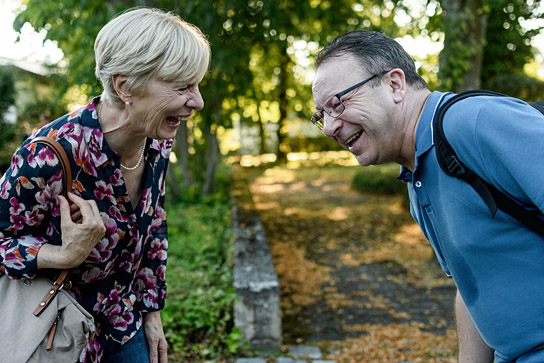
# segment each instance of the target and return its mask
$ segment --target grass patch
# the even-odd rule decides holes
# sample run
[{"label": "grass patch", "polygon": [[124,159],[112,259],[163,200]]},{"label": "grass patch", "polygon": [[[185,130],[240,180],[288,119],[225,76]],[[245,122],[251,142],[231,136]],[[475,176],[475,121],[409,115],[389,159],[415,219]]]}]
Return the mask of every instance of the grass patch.
[{"label": "grass patch", "polygon": [[169,356],[171,361],[198,361],[228,357],[236,353],[241,335],[239,330],[233,327],[232,308],[236,294],[232,286],[231,218],[230,207],[230,199],[227,193],[220,193],[213,196],[199,198],[190,202],[169,201],[167,207],[169,230],[169,252],[166,277],[168,285],[166,306],[161,314],[165,331],[169,345]]}]

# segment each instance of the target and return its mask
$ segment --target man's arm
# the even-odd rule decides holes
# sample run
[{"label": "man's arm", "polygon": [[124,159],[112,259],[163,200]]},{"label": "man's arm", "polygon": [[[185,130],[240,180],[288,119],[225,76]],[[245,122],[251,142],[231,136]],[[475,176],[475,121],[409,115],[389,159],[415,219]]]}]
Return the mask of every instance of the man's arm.
[{"label": "man's arm", "polygon": [[459,345],[459,363],[492,363],[494,360],[494,350],[487,345],[482,339],[471,318],[464,302],[458,291],[457,292],[455,303],[455,309],[457,325],[457,330]]}]

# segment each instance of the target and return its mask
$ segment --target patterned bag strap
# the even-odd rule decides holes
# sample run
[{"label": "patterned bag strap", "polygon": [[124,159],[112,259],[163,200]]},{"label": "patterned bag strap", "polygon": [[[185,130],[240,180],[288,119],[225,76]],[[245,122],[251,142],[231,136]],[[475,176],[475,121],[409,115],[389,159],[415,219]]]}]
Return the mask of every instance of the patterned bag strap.
[{"label": "patterned bag strap", "polygon": [[[31,143],[43,144],[51,148],[59,160],[62,171],[63,185],[63,194],[67,199],[67,193],[72,190],[72,177],[70,163],[64,148],[54,139],[47,137],[37,137]],[[50,290],[35,309],[34,315],[37,316],[45,309],[56,295],[60,289],[62,289],[67,281],[69,272],[68,270],[63,270],[57,279],[53,284]]]}]

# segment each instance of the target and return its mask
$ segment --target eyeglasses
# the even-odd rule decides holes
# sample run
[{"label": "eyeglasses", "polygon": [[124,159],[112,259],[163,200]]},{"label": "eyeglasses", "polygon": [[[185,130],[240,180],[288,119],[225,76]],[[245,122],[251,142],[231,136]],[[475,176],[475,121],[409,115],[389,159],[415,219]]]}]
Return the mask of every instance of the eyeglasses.
[{"label": "eyeglasses", "polygon": [[324,116],[324,112],[330,116],[336,118],[340,116],[345,111],[345,106],[341,99],[341,97],[350,92],[370,81],[375,78],[380,77],[385,75],[390,71],[386,71],[376,74],[348,88],[343,91],[332,96],[324,103],[323,109],[315,112],[311,117],[311,122],[322,131],[324,126],[323,120]]}]

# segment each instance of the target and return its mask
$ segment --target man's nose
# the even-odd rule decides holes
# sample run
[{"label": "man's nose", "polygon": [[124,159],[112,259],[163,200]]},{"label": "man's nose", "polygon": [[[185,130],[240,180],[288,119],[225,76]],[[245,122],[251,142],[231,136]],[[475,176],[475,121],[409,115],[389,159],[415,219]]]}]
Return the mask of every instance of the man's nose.
[{"label": "man's nose", "polygon": [[342,123],[340,119],[331,116],[326,113],[324,113],[323,118],[323,131],[326,136],[332,138],[336,137],[339,133],[341,129]]}]

